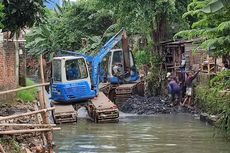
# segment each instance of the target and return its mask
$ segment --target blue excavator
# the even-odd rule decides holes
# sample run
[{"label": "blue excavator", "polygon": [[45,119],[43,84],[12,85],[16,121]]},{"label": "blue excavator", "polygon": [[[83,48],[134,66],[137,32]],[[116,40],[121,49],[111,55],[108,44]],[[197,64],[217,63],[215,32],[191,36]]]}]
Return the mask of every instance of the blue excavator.
[{"label": "blue excavator", "polygon": [[[57,123],[70,122],[75,121],[76,117],[77,116],[75,112],[78,108],[83,106],[86,107],[89,115],[95,122],[117,121],[119,116],[119,112],[117,106],[112,102],[109,99],[104,93],[100,91],[101,74],[101,70],[106,69],[107,82],[107,86],[113,84],[117,87],[117,84],[128,83],[137,81],[139,78],[135,66],[131,52],[128,50],[128,46],[126,33],[123,27],[118,33],[107,41],[100,49],[98,54],[94,57],[81,54],[74,52],[67,52],[61,56],[54,58],[52,62],[52,74],[51,95],[52,103],[55,107],[54,118]],[[112,50],[115,45],[122,40],[122,49],[116,49]],[[103,67],[103,59],[104,59],[107,55],[108,59],[106,66],[107,67]]]}]

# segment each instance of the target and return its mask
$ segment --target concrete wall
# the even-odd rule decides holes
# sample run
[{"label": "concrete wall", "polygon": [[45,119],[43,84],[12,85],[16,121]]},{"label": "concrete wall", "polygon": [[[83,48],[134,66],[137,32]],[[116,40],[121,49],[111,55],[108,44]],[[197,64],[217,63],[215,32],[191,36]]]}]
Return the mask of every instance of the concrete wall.
[{"label": "concrete wall", "polygon": [[[0,41],[0,91],[6,91],[4,90],[14,89],[17,87],[16,80],[16,73],[15,68],[16,70],[15,55],[15,47],[14,42],[6,42]],[[0,95],[0,102],[4,102],[13,100],[15,97],[15,93],[12,93],[8,94]]]}]

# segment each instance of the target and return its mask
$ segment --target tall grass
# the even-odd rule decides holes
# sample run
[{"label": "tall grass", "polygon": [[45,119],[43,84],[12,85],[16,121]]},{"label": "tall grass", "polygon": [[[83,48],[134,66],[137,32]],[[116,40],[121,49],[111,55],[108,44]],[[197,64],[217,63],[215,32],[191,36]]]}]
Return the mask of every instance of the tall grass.
[{"label": "tall grass", "polygon": [[[22,90],[17,92],[16,94],[16,98],[19,100],[26,102],[31,102],[36,99],[36,97],[38,89],[36,88],[31,88],[33,89]],[[26,79],[26,85],[29,86],[34,85],[34,82],[32,80],[28,79]]]}]

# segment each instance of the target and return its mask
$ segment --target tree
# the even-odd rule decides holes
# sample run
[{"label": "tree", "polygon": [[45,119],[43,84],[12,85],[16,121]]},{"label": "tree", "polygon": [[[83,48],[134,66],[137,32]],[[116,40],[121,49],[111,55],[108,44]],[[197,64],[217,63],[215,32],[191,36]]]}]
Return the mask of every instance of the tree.
[{"label": "tree", "polygon": [[[112,18],[110,13],[104,13],[94,8],[90,7],[84,3],[78,4],[74,4],[65,2],[63,7],[57,6],[56,12],[50,11],[46,11],[46,19],[41,25],[33,27],[30,33],[26,36],[27,42],[26,47],[32,55],[37,55],[43,53],[53,54],[52,53],[62,49],[65,50],[77,50],[81,49],[82,52],[88,52],[92,53],[94,51],[100,46],[103,39],[104,33],[108,27],[112,24]],[[83,46],[86,48],[82,48],[82,39],[87,40],[87,46]]]},{"label": "tree", "polygon": [[18,32],[22,29],[27,27],[31,27],[36,23],[40,23],[42,18],[44,14],[44,9],[43,0],[22,0],[24,1],[18,0],[3,0],[2,4],[4,5],[4,9],[3,12],[5,15],[2,21],[2,23],[4,26],[3,32],[4,31],[11,31],[11,35],[12,37],[14,33]]},{"label": "tree", "polygon": [[181,25],[181,20],[186,27],[185,22],[179,16],[184,12],[189,0],[184,1],[180,0],[159,0],[155,1],[149,0],[134,0],[136,1],[128,0],[97,0],[97,7],[105,9],[105,8],[109,9],[114,12],[114,16],[116,23],[127,28],[130,34],[141,34],[147,36],[149,43],[154,43],[156,46],[160,41],[165,40],[172,38],[172,35],[169,35],[169,29],[171,29],[172,24],[175,27],[174,30],[175,31],[171,30],[171,33],[175,33],[175,32]]},{"label": "tree", "polygon": [[196,17],[197,21],[192,24],[192,29],[188,30],[185,30],[180,32],[175,35],[175,38],[181,37],[190,39],[199,37],[203,38],[203,40],[200,45],[199,47],[202,48],[206,49],[207,51],[211,51],[210,53],[217,56],[224,55],[230,55],[230,1],[228,0],[222,1],[220,0],[212,2],[209,0],[198,1],[194,0],[193,2],[189,4],[188,8],[188,12],[186,12],[183,16],[183,17],[187,17],[191,16]]},{"label": "tree", "polygon": [[4,7],[0,2],[0,29],[4,28],[3,27],[3,26],[2,22],[4,15],[3,11]]}]

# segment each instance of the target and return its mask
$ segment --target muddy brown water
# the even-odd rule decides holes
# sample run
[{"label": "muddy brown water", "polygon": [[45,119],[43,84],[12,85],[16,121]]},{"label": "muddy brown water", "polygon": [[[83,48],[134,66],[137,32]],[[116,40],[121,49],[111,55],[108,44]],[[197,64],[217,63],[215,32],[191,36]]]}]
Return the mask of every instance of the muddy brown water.
[{"label": "muddy brown water", "polygon": [[230,143],[218,132],[212,127],[196,119],[189,114],[182,114],[168,115],[164,115],[144,116],[121,115],[119,123],[105,124],[95,124],[84,118],[78,120],[78,123],[61,125],[62,130],[55,133],[55,142],[57,146],[54,152],[67,153],[107,153],[105,152],[114,153],[230,153]]}]

